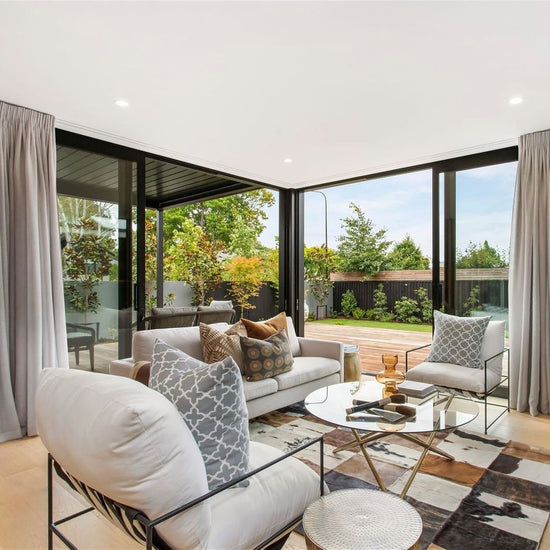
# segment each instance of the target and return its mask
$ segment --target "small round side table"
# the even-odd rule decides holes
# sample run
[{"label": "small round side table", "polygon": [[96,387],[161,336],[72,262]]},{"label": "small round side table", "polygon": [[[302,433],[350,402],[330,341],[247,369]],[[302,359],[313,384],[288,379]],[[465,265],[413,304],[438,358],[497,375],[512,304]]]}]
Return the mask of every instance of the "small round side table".
[{"label": "small round side table", "polygon": [[308,550],[407,550],[420,548],[420,539],[422,531],[422,519],[416,510],[404,500],[393,494],[372,489],[346,489],[333,492],[318,499],[307,508],[303,516],[303,526]]},{"label": "small round side table", "polygon": [[359,349],[358,345],[348,344],[344,346],[344,382],[361,381],[362,371],[360,361]]}]

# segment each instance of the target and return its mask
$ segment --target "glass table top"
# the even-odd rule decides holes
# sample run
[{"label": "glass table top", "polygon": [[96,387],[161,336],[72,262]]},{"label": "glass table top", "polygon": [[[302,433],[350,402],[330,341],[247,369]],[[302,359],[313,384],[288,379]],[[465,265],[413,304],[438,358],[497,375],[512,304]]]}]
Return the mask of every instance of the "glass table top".
[{"label": "glass table top", "polygon": [[408,417],[397,422],[390,422],[368,410],[357,413],[351,418],[347,415],[346,410],[354,405],[352,400],[375,401],[383,398],[383,385],[375,381],[363,381],[337,384],[316,390],[308,395],[305,400],[305,406],[308,411],[318,418],[334,425],[361,431],[415,433],[441,431],[461,426],[475,419],[479,413],[478,405],[473,401],[455,396],[450,393],[437,391],[424,398],[418,398],[408,397],[405,405],[414,408],[416,413],[414,417]]}]

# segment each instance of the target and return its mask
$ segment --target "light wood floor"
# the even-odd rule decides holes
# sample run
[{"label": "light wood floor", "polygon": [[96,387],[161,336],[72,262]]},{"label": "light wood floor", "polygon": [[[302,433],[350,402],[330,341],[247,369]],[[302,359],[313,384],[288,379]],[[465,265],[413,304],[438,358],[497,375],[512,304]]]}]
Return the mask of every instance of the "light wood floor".
[{"label": "light wood floor", "polygon": [[[47,506],[46,451],[38,437],[32,437],[0,444],[0,550],[25,549],[42,549],[47,547]],[[358,344],[360,348],[361,363],[364,370],[373,372],[381,370],[381,353],[399,353],[400,365],[404,365],[404,351],[413,347],[427,343],[431,340],[431,334],[402,331],[376,331],[372,329],[354,329],[350,332],[349,327],[307,323],[306,336]],[[136,549],[141,547],[97,514],[89,514],[66,525],[65,532],[82,549]],[[490,434],[506,439],[511,439],[531,445],[550,448],[550,416],[533,417],[512,411],[491,428]],[[55,505],[60,517],[81,509],[81,503],[61,485],[56,485]],[[97,344],[96,349],[96,370],[105,372],[109,361],[116,356],[116,344]],[[285,546],[285,550],[305,550],[304,538],[293,534]],[[546,531],[541,546],[542,550],[550,550],[550,529]],[[482,432],[483,427],[481,418],[470,424],[467,428]],[[87,353],[82,351],[80,368],[89,369]],[[56,540],[54,548],[66,548]],[[71,354],[73,363],[75,354]]]},{"label": "light wood floor", "polygon": [[[46,452],[38,437],[32,437],[0,444],[0,550],[21,549],[42,549],[47,547],[47,505]],[[67,525],[66,532],[79,547],[85,549],[136,549],[141,547],[97,514],[89,514]],[[526,414],[513,411],[504,417],[490,430],[490,434],[507,439],[511,439],[532,445],[550,448],[550,416],[532,417]],[[63,515],[79,510],[80,505],[74,496],[59,485],[56,488],[56,509]],[[304,538],[294,534],[285,545],[285,550],[305,550]],[[550,534],[547,528],[540,549],[550,550]],[[479,431],[483,429],[481,419],[477,419],[467,428]],[[61,543],[55,542],[55,548],[65,548]]]}]

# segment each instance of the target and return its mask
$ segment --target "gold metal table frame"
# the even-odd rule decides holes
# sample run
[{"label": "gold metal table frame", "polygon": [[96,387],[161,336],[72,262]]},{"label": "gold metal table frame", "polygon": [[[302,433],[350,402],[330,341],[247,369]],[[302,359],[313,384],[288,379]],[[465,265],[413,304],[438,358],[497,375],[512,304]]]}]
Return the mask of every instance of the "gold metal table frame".
[{"label": "gold metal table frame", "polygon": [[[423,400],[410,398],[410,402],[417,407],[417,418],[413,421],[390,425],[383,422],[367,425],[348,420],[345,411],[352,403],[353,399],[361,399],[367,401],[373,401],[381,398],[383,386],[376,381],[364,381],[338,384],[317,390],[308,395],[305,400],[306,409],[315,416],[337,426],[350,429],[355,439],[334,449],[334,453],[359,447],[381,490],[388,490],[376,468],[367,448],[371,442],[394,435],[412,442],[423,448],[422,452],[405,483],[400,494],[401,499],[405,497],[428,452],[433,452],[449,460],[454,460],[453,456],[433,445],[437,433],[463,425],[475,419],[478,414],[478,406],[472,401],[451,393],[436,392]],[[419,432],[428,434],[427,440],[418,437]]]}]

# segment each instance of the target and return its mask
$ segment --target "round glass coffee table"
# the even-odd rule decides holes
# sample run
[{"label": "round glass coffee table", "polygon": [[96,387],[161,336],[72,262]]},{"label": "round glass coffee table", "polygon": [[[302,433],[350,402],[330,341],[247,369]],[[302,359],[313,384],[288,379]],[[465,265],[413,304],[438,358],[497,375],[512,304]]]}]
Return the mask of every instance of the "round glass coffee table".
[{"label": "round glass coffee table", "polygon": [[[307,410],[316,417],[333,425],[350,429],[354,437],[353,441],[334,449],[333,453],[359,446],[378,484],[383,491],[388,490],[375,467],[368,452],[368,443],[391,435],[395,435],[413,442],[424,448],[401,492],[401,498],[405,495],[429,450],[453,461],[454,457],[432,445],[435,437],[438,432],[465,425],[477,417],[479,410],[477,404],[473,401],[449,392],[437,391],[424,398],[408,398],[405,404],[415,415],[394,421],[400,415],[383,413],[379,408],[366,410],[349,415],[346,410],[354,406],[354,401],[371,402],[382,399],[384,386],[376,381],[363,381],[337,384],[316,390],[307,396],[304,403]],[[421,439],[417,434],[428,434],[427,440]]]}]

